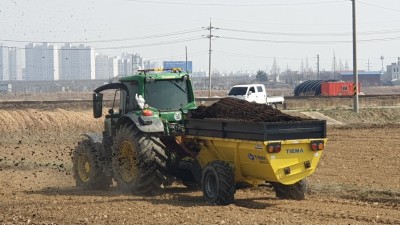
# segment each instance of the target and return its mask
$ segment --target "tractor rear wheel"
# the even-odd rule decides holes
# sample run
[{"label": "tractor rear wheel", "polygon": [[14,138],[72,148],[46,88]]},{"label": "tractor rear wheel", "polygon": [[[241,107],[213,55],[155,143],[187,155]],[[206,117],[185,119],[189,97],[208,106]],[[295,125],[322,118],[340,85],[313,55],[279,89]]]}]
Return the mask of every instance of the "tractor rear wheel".
[{"label": "tractor rear wheel", "polygon": [[306,180],[300,180],[300,181],[291,185],[286,185],[279,183],[273,183],[273,188],[275,192],[277,197],[281,199],[303,200],[305,199],[305,193],[307,188],[307,184]]},{"label": "tractor rear wheel", "polygon": [[167,157],[165,152],[165,148],[158,138],[151,134],[141,132],[134,124],[128,124],[123,126],[118,130],[112,149],[113,153],[112,160],[112,166],[115,179],[119,188],[124,191],[136,194],[153,194],[158,192],[167,180],[165,174]]},{"label": "tractor rear wheel", "polygon": [[85,190],[103,190],[108,189],[112,182],[112,178],[106,175],[103,171],[103,169],[100,165],[98,152],[95,148],[90,140],[83,140],[77,145],[73,154],[73,170],[74,176],[76,183],[77,188]]},{"label": "tractor rear wheel", "polygon": [[234,179],[234,171],[232,167],[228,163],[221,161],[214,161],[207,164],[203,170],[202,175],[202,182],[201,182],[203,194],[207,202],[218,205],[226,205],[230,204],[234,202],[234,195],[236,191]]}]

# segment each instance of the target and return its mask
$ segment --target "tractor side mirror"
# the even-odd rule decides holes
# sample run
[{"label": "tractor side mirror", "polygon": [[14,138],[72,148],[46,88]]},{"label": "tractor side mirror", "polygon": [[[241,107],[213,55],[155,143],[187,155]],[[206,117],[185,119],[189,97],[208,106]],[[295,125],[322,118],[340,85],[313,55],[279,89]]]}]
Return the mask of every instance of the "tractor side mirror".
[{"label": "tractor side mirror", "polygon": [[94,118],[100,118],[102,115],[103,105],[102,107],[103,95],[102,93],[93,93],[93,114]]}]

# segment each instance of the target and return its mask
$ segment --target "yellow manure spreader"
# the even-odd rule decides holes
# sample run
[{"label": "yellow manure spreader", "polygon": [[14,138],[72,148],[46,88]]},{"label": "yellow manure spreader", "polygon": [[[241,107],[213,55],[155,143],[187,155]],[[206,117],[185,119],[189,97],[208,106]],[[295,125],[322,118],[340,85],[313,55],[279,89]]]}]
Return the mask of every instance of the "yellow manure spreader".
[{"label": "yellow manure spreader", "polygon": [[256,186],[261,184],[270,183],[274,187],[277,197],[300,200],[304,198],[306,187],[304,179],[315,171],[326,143],[326,122],[317,120],[294,121],[288,122],[250,122],[210,119],[188,119],[186,123],[186,140],[196,144],[200,150],[196,156],[197,161],[203,170],[201,183],[205,198],[210,202],[221,204],[232,203],[236,184],[245,183]]}]

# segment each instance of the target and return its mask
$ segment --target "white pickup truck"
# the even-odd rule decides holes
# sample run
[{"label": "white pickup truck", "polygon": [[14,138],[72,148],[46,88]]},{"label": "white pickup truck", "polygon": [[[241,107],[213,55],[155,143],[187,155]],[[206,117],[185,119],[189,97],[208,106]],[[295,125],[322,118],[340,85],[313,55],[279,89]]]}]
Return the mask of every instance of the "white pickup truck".
[{"label": "white pickup truck", "polygon": [[232,97],[245,100],[251,102],[255,102],[255,103],[271,105],[272,107],[277,108],[278,104],[283,104],[284,100],[284,96],[267,96],[266,90],[264,85],[262,84],[247,84],[245,85],[236,85],[232,87],[228,94],[228,97]]}]

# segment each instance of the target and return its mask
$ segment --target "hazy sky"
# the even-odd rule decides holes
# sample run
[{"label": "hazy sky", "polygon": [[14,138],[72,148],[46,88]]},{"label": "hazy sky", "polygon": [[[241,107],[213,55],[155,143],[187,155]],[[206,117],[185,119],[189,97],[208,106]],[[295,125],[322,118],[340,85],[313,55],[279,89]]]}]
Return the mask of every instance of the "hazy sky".
[{"label": "hazy sky", "polygon": [[[185,46],[187,46],[189,60],[193,61],[194,70],[208,70],[208,40],[204,36],[209,34],[203,27],[209,26],[211,17],[212,26],[220,29],[213,30],[213,35],[218,36],[212,40],[212,68],[220,70],[248,70],[271,69],[274,56],[282,72],[288,67],[292,70],[299,70],[302,62],[306,65],[306,57],[311,68],[316,69],[316,55],[320,54],[320,69],[331,70],[334,54],[337,60],[352,67],[352,28],[351,21],[352,2],[348,0],[206,0],[156,0],[152,1],[140,0],[0,0],[0,44],[11,47],[24,47],[27,42],[84,42],[88,45],[95,47],[97,52],[114,55],[127,51],[139,53],[144,58],[157,61],[185,59]],[[370,70],[381,70],[380,56],[384,56],[384,65],[395,62],[400,55],[400,0],[356,0],[357,7],[358,49],[358,68],[367,70],[369,61]]]}]

